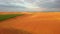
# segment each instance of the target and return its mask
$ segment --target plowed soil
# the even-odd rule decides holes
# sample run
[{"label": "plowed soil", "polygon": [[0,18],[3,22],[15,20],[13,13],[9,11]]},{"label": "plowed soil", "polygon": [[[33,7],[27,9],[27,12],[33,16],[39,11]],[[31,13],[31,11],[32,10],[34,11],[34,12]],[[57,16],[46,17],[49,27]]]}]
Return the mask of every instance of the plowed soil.
[{"label": "plowed soil", "polygon": [[[26,31],[31,32],[34,34],[60,34],[60,12],[34,12],[36,13],[32,12],[32,13],[27,12],[23,12],[21,13],[25,15],[21,16],[18,16],[14,18],[9,19],[1,22],[0,20],[0,34],[5,34],[3,28],[6,28],[4,29],[9,28],[7,29],[11,28],[20,30],[21,29]],[[15,13],[17,12],[14,13],[8,12],[9,13],[6,12],[2,13],[4,12],[1,13],[0,11],[0,14],[9,14],[7,13],[12,14],[20,14],[19,12]],[[2,32],[2,30],[3,30],[3,31]],[[6,31],[5,30],[5,32],[6,32]]]}]

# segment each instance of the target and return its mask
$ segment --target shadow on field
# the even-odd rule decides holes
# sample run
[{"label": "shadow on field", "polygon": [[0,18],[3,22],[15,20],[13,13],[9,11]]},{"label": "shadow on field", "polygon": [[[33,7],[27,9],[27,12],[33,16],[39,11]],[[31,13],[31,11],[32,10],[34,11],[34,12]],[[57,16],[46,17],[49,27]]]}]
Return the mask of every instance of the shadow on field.
[{"label": "shadow on field", "polygon": [[0,29],[0,34],[32,34],[32,33],[22,30],[14,29],[2,28],[4,29]]}]

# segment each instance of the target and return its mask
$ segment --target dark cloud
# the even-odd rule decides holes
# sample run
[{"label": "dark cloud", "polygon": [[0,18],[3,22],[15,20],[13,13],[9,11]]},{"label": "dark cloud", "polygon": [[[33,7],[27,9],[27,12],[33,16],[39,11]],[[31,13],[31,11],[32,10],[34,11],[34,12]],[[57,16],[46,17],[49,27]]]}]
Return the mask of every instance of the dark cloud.
[{"label": "dark cloud", "polygon": [[[24,0],[23,2],[22,0],[0,0],[0,11],[4,10],[3,11],[34,11],[33,8],[31,8],[31,6],[35,8],[35,7],[39,7],[40,9],[43,8],[43,9],[46,8],[46,10],[43,11],[56,11],[56,10],[59,11],[60,8],[60,0]],[[31,4],[31,6],[29,6],[28,4]],[[36,11],[38,11],[35,9]],[[24,3],[26,3],[24,4]],[[28,9],[26,10],[26,9]],[[26,5],[27,4],[27,5]],[[54,9],[53,9],[54,8]],[[32,9],[32,10],[31,9]]]},{"label": "dark cloud", "polygon": [[44,3],[38,6],[41,6],[39,7],[48,8],[60,8],[60,4],[50,3]]}]

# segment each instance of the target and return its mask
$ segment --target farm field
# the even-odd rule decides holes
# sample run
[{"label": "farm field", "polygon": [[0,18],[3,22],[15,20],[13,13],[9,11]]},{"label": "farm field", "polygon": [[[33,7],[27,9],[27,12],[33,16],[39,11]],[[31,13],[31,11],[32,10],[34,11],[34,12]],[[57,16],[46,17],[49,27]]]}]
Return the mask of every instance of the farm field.
[{"label": "farm field", "polygon": [[[19,31],[17,33],[17,30],[21,30],[28,32],[29,32],[29,34],[60,34],[60,12],[0,12],[0,14],[23,14],[25,15],[14,17],[16,18],[12,18],[2,21],[0,21],[0,34],[24,34],[24,33],[19,33]],[[12,32],[11,33],[11,31],[12,31]],[[25,34],[28,34],[26,33]]]}]

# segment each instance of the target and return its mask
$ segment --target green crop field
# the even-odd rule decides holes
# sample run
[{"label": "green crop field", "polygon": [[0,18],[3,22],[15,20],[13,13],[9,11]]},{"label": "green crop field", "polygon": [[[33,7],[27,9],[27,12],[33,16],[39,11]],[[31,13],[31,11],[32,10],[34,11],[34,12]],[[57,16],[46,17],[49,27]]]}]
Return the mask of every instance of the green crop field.
[{"label": "green crop field", "polygon": [[5,19],[13,18],[17,16],[22,16],[24,14],[7,14],[3,15],[5,14],[0,14],[0,21],[7,20]]}]

